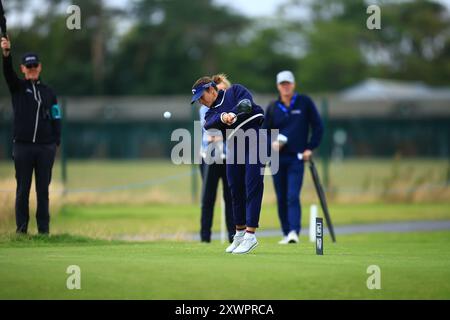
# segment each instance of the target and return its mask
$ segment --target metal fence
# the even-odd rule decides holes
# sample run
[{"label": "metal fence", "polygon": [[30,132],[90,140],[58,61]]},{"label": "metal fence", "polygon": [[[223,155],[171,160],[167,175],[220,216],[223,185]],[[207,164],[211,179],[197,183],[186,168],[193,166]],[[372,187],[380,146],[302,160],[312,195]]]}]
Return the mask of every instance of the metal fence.
[{"label": "metal fence", "polygon": [[[385,99],[380,101],[350,102],[331,95],[313,97],[326,123],[325,137],[320,149],[321,156],[331,157],[390,157],[397,154],[407,157],[426,157],[449,158],[450,150],[450,100],[397,101]],[[62,98],[64,106],[64,134],[63,138],[65,157],[79,159],[120,159],[169,158],[172,145],[170,138],[171,132],[179,127],[193,130],[193,121],[198,119],[197,108],[189,106],[188,97],[98,97],[94,98]],[[1,99],[0,104],[0,159],[8,159],[11,153],[12,127],[12,114],[9,99]],[[273,96],[267,95],[257,95],[255,100],[264,108]],[[164,111],[169,111],[173,114],[170,120],[163,118]]]}]

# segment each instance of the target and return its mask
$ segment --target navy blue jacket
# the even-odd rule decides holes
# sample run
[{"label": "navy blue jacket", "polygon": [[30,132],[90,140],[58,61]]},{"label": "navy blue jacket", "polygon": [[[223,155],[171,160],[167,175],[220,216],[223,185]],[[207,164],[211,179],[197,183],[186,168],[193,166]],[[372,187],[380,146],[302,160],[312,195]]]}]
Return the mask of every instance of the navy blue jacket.
[{"label": "navy blue jacket", "polygon": [[[306,149],[313,150],[319,146],[323,135],[323,123],[315,105],[311,98],[302,94],[295,94],[291,102],[291,107],[286,107],[279,99],[270,103],[266,111],[266,118],[263,127],[267,129],[279,129],[280,133],[288,138],[288,142],[280,151],[280,155],[285,154],[295,154],[304,152]],[[311,136],[309,139],[310,130],[311,128]]]},{"label": "navy blue jacket", "polygon": [[[242,122],[256,114],[264,114],[264,110],[260,106],[256,105],[251,94],[243,85],[236,84],[225,90],[220,90],[218,93],[218,97],[206,114],[204,127],[206,130],[213,129],[221,130],[224,137],[226,137],[225,132],[228,129],[234,129]],[[237,107],[238,103],[245,99],[249,99],[252,103],[253,107],[251,113],[240,115],[235,123],[231,125],[224,124],[221,120],[222,113],[233,113],[238,114]],[[260,128],[262,117],[251,121],[243,126],[242,129],[245,130],[251,128]]]}]

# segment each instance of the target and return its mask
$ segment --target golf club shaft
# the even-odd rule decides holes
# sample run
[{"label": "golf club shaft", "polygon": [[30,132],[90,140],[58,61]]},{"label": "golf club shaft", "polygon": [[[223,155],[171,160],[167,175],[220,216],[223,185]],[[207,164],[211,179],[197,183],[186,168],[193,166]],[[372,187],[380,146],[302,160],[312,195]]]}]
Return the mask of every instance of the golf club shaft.
[{"label": "golf club shaft", "polygon": [[7,34],[7,30],[6,19],[4,10],[2,1],[0,0],[0,30],[1,28],[2,37],[8,38]]}]

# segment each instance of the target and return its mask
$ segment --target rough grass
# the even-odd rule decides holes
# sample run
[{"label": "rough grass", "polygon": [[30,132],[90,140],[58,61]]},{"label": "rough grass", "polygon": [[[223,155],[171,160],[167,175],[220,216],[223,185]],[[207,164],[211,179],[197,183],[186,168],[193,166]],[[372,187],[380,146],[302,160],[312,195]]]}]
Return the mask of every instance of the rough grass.
[{"label": "rough grass", "polygon": [[30,234],[24,235],[12,233],[4,233],[0,235],[0,247],[32,247],[53,246],[76,245],[81,245],[88,244],[90,245],[99,244],[103,245],[108,244],[120,243],[121,242],[89,238],[90,237],[66,234],[46,235],[34,235]]},{"label": "rough grass", "polygon": [[[135,204],[164,203],[181,204],[190,203],[192,184],[189,172],[194,172],[199,192],[200,183],[198,166],[177,166],[166,160],[154,161],[113,161],[68,161],[68,182],[65,188],[68,192],[62,200],[64,204]],[[330,187],[327,193],[330,200],[337,203],[390,202],[416,202],[445,201],[450,198],[449,173],[449,164],[447,160],[429,159],[404,159],[398,158],[392,160],[370,159],[349,159],[342,162],[332,162],[330,166]],[[0,162],[0,190],[9,190],[12,195],[15,187],[13,162]],[[317,199],[309,172],[306,172],[302,197],[307,203]],[[61,166],[59,162],[54,167],[53,191],[59,199],[63,186],[61,182]],[[275,203],[275,196],[271,177],[266,176],[264,203]],[[111,188],[120,187],[116,192],[104,192]],[[317,161],[319,170],[323,178],[321,162]],[[0,208],[0,215],[7,210]],[[11,201],[2,199],[3,204]]]}]

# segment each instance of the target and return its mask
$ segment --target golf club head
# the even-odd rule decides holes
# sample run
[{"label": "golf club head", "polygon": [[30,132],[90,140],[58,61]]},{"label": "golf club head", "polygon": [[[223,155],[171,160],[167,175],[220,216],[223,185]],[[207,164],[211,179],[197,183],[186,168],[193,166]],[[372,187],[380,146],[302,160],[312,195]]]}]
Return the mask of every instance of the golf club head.
[{"label": "golf club head", "polygon": [[244,113],[250,113],[252,110],[253,109],[251,101],[248,99],[244,99],[240,101],[237,106],[237,110],[239,114]]}]

